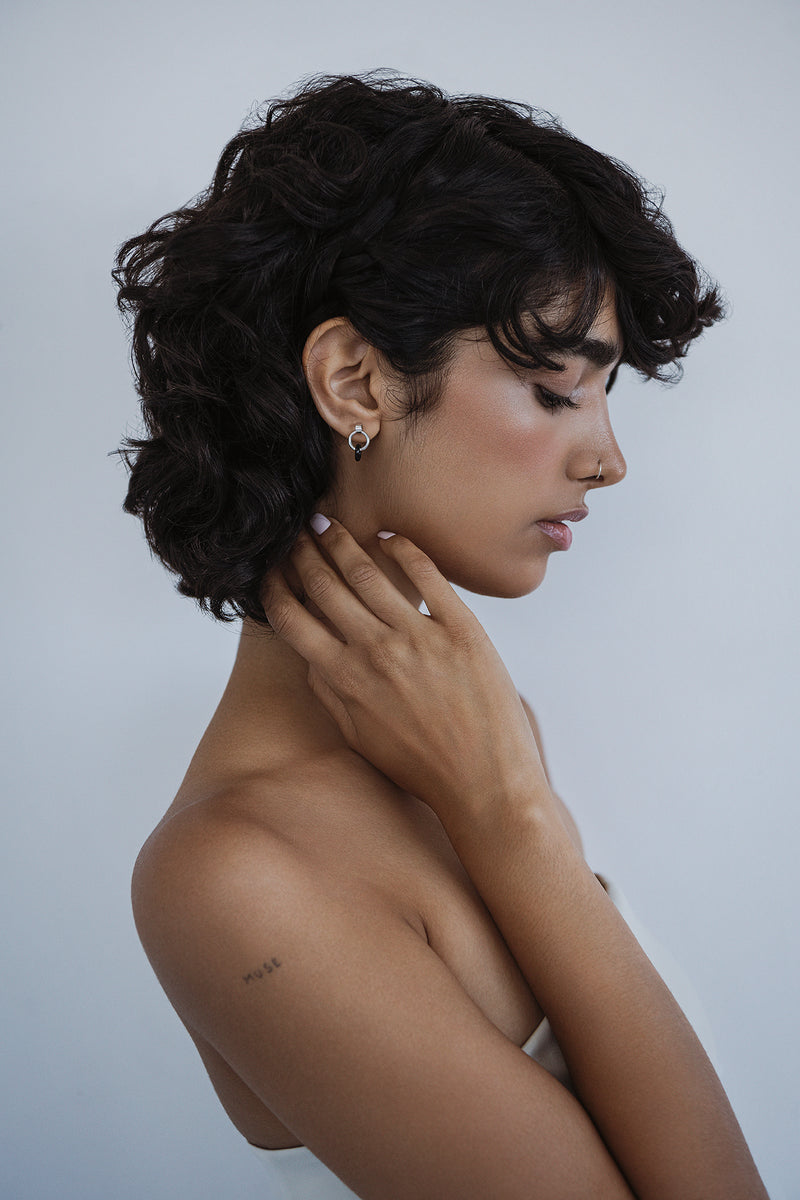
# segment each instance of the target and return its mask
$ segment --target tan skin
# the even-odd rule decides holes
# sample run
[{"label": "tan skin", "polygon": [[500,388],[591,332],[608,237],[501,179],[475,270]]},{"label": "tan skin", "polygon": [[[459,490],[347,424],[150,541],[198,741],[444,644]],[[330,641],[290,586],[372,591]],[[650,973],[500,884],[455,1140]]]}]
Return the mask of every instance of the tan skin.
[{"label": "tan skin", "polygon": [[[626,468],[609,423],[605,389],[613,359],[568,355],[563,372],[515,373],[476,331],[459,339],[436,411],[412,430],[397,416],[397,385],[373,349],[338,319],[316,328],[303,360],[314,403],[338,436],[336,486],[318,507],[335,520],[324,533],[301,536],[286,567],[265,579],[265,607],[278,637],[246,622],[229,684],[175,800],[138,858],[133,888],[136,923],[155,971],[191,1034],[230,1118],[252,1144],[272,1148],[306,1144],[364,1200],[524,1200],[583,1196],[741,1200],[766,1196],[719,1081],[681,1012],[585,863],[575,825],[550,787],[535,722],[482,628],[449,584],[502,596],[523,595],[540,584],[555,544],[534,522],[580,507],[589,491],[621,480]],[[576,1082],[578,1100],[520,1050],[545,1010]],[[607,303],[591,332],[594,343],[619,344],[614,307]],[[358,422],[374,440],[357,465],[345,439]],[[570,397],[579,407],[546,411],[540,388]]]}]

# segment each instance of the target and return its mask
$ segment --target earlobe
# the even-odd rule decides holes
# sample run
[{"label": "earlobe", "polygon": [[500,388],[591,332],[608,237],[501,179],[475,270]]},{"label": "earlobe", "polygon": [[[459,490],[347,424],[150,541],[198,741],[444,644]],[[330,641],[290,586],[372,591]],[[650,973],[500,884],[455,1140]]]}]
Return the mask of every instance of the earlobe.
[{"label": "earlobe", "polygon": [[332,318],[314,329],[307,340],[302,357],[304,373],[316,408],[327,424],[346,438],[358,423],[372,439],[380,429],[381,413],[380,401],[384,391],[383,379],[375,350],[352,326],[345,318]]}]

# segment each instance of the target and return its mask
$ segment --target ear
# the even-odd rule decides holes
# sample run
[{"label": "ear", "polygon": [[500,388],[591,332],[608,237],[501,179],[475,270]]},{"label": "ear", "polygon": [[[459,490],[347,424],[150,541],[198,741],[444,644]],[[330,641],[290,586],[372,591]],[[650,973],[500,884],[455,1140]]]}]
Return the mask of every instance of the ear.
[{"label": "ear", "polygon": [[329,426],[345,438],[351,434],[356,424],[360,424],[371,439],[375,437],[380,429],[386,386],[376,351],[352,326],[345,318],[336,317],[328,320],[316,327],[308,337],[302,356],[303,369],[317,410]]}]

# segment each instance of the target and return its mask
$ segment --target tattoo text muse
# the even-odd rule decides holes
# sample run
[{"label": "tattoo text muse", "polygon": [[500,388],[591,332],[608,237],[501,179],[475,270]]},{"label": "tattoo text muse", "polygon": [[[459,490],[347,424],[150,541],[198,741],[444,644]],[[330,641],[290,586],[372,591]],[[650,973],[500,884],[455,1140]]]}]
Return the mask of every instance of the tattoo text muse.
[{"label": "tattoo text muse", "polygon": [[264,961],[260,966],[242,977],[244,983],[247,985],[262,979],[267,975],[273,972],[283,964],[275,957],[273,957],[267,961]]}]

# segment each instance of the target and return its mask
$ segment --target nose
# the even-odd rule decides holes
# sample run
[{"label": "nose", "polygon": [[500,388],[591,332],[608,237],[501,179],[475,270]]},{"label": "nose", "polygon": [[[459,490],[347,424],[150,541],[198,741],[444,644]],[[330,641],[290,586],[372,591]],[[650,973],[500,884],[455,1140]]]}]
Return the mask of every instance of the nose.
[{"label": "nose", "polygon": [[588,482],[593,487],[610,486],[619,482],[625,477],[627,470],[627,464],[614,435],[610,430],[610,437],[604,444],[602,449],[598,448],[598,459],[596,468]]},{"label": "nose", "polygon": [[593,488],[613,485],[620,482],[626,475],[627,465],[616,438],[610,420],[604,393],[598,419],[586,431],[580,445],[576,450],[573,461],[573,469],[576,478]]}]

